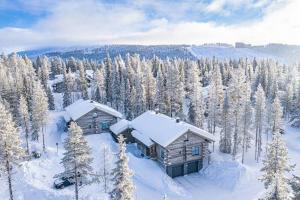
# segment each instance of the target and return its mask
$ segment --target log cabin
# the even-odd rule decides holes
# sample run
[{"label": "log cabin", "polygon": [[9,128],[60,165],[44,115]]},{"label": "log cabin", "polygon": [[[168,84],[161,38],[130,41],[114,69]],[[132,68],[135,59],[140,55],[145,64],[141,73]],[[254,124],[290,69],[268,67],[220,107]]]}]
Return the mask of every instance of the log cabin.
[{"label": "log cabin", "polygon": [[203,160],[207,157],[209,152],[208,148],[209,144],[215,141],[215,137],[206,131],[185,122],[172,118],[160,113],[152,111],[147,111],[131,121],[122,120],[110,127],[112,134],[115,139],[119,134],[123,134],[125,138],[131,138],[126,142],[136,142],[137,146],[140,150],[141,154],[157,161],[171,178],[197,172],[203,167]]},{"label": "log cabin", "polygon": [[83,135],[92,134],[98,134],[104,132],[109,132],[109,127],[117,122],[123,118],[122,114],[110,107],[91,100],[84,100],[80,99],[65,108],[66,114],[64,117],[68,125],[72,121],[76,122],[80,126],[83,131]]}]

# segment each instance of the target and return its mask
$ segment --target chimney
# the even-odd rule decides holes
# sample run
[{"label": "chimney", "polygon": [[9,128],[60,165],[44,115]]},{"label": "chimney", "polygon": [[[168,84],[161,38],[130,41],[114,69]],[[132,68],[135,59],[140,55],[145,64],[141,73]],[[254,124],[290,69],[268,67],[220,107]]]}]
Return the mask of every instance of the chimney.
[{"label": "chimney", "polygon": [[176,119],[176,123],[179,123],[180,122],[180,118],[177,117]]}]

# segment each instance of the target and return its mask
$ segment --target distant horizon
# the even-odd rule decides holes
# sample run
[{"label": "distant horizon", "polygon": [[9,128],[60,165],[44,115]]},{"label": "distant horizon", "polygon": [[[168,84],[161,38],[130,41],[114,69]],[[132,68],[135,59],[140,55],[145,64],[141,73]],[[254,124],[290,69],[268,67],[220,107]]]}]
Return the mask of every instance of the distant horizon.
[{"label": "distant horizon", "polygon": [[56,49],[70,49],[70,50],[78,48],[80,49],[85,48],[94,48],[108,46],[205,46],[216,46],[223,47],[244,48],[248,48],[246,47],[236,47],[236,44],[239,43],[246,45],[251,45],[248,47],[265,47],[270,45],[274,45],[291,46],[300,47],[300,45],[296,44],[275,43],[258,44],[254,44],[242,42],[236,42],[232,44],[230,43],[226,43],[216,42],[218,43],[213,43],[193,44],[91,44],[83,45],[85,44],[79,45],[70,45],[58,46],[60,45],[54,46],[45,46],[35,47],[27,49],[21,49],[16,51],[4,52],[0,52],[7,54],[24,52],[40,50],[49,49],[49,50]]}]

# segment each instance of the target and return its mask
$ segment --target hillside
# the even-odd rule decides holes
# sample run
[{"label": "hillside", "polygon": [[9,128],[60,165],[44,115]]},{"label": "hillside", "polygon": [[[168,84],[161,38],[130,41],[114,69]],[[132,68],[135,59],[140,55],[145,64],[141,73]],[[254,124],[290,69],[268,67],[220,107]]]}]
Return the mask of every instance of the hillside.
[{"label": "hillside", "polygon": [[103,60],[108,54],[112,57],[119,55],[124,57],[128,54],[137,54],[148,59],[153,57],[155,55],[163,59],[168,58],[179,58],[188,59],[207,58],[230,59],[248,58],[253,59],[253,58],[262,59],[273,59],[283,63],[291,63],[300,62],[300,46],[294,45],[270,44],[263,46],[235,46],[224,44],[210,44],[208,45],[154,45],[150,46],[142,45],[106,45],[102,46],[72,47],[58,47],[37,49],[19,52],[20,55],[26,55],[31,58],[35,58],[40,55],[45,55],[49,57],[58,56],[64,58],[74,57],[80,59]]}]

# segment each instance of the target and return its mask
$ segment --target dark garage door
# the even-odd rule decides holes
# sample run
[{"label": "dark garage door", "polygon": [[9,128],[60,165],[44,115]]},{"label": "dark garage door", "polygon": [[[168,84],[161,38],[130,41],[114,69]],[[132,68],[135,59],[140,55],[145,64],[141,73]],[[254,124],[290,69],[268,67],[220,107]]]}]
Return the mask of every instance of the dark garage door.
[{"label": "dark garage door", "polygon": [[167,170],[168,175],[172,177],[172,178],[180,176],[183,176],[184,174],[183,165],[178,165],[174,166],[169,166]]},{"label": "dark garage door", "polygon": [[188,175],[190,173],[198,172],[198,161],[196,161],[188,163],[187,167],[187,171]]}]

